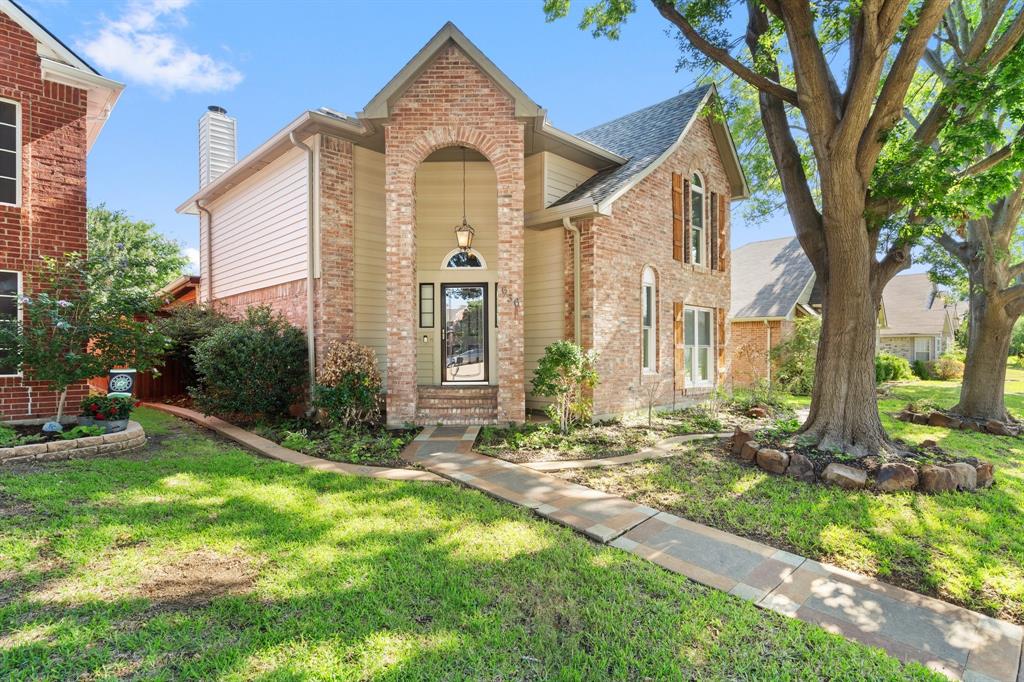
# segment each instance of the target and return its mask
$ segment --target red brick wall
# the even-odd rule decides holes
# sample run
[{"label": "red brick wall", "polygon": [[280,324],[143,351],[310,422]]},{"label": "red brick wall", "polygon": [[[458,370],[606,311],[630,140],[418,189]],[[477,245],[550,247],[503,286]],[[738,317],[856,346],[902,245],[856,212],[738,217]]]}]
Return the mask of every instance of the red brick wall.
[{"label": "red brick wall", "polygon": [[731,323],[731,336],[729,350],[731,361],[731,385],[737,387],[748,387],[769,378],[769,368],[770,348],[774,348],[791,335],[795,324],[791,321],[772,320],[766,323],[762,321],[736,322]]},{"label": "red brick wall", "polygon": [[[58,256],[70,251],[85,252],[86,246],[86,91],[42,81],[35,39],[0,12],[0,98],[20,102],[22,153],[21,160],[22,180],[21,207],[0,205],[0,269],[21,271],[30,278],[41,256]],[[0,378],[0,420],[45,417],[56,413],[57,396],[42,383],[18,378]],[[88,391],[83,381],[69,392],[69,404],[76,410],[79,399]]]},{"label": "red brick wall", "polygon": [[[580,222],[583,232],[582,267],[583,343],[598,350],[601,382],[594,391],[594,414],[609,415],[639,409],[646,404],[645,385],[661,383],[659,405],[672,403],[674,370],[673,303],[717,309],[728,309],[730,298],[730,273],[673,260],[671,176],[676,171],[688,179],[697,170],[706,178],[706,203],[711,191],[728,197],[730,187],[706,119],[698,118],[674,154],[613,204],[613,215]],[[641,364],[641,279],[644,266],[651,266],[657,274],[657,373],[643,374]],[[723,380],[724,367],[718,367],[719,383]],[[726,220],[728,225],[728,205],[726,201]]]}]

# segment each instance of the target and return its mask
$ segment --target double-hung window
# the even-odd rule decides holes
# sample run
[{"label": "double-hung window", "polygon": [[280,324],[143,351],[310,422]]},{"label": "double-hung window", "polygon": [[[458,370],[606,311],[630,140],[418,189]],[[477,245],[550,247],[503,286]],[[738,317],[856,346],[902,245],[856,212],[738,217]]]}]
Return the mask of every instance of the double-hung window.
[{"label": "double-hung window", "polygon": [[690,235],[691,233],[691,263],[699,265],[705,264],[705,251],[704,186],[699,174],[695,173],[692,178],[690,189],[691,195],[691,205],[692,209]]},{"label": "double-hung window", "polygon": [[655,274],[651,268],[647,267],[643,271],[641,297],[642,319],[642,367],[645,372],[656,372],[657,345],[657,304]]},{"label": "double-hung window", "polygon": [[[20,272],[0,271],[0,325],[17,325],[20,320],[20,305],[19,301],[21,282]],[[16,359],[9,349],[0,348],[0,376],[14,376],[19,374],[19,368]]]},{"label": "double-hung window", "polygon": [[711,309],[687,307],[684,311],[684,360],[686,376],[686,385],[692,387],[711,386],[713,382],[713,368],[714,358],[713,354],[714,336],[712,325],[713,314]]},{"label": "double-hung window", "polygon": [[18,205],[20,197],[20,155],[19,104],[6,100],[0,100],[0,204]]},{"label": "double-hung window", "polygon": [[914,337],[914,357],[915,361],[927,361],[931,360],[930,343],[930,339],[927,337]]}]

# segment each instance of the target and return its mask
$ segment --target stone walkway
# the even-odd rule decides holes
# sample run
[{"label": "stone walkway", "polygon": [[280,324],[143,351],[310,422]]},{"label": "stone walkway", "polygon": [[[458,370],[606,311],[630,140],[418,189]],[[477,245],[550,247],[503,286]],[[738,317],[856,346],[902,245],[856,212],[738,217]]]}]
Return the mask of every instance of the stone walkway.
[{"label": "stone walkway", "polygon": [[881,648],[902,661],[918,661],[952,678],[973,682],[1024,682],[1022,659],[1024,628],[702,525],[525,467],[471,452],[479,427],[427,427],[403,453],[404,458],[432,472],[512,503],[527,507],[542,517],[566,525],[592,539],[641,556],[665,568],[787,616],[799,618],[856,641]]}]

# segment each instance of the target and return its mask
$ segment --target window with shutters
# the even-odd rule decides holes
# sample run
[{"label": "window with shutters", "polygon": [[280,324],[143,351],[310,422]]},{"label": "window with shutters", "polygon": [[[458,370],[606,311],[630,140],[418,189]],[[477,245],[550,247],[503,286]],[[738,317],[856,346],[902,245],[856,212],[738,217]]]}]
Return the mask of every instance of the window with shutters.
[{"label": "window with shutters", "polygon": [[0,100],[0,204],[16,205],[20,203],[20,139],[21,135],[20,126],[20,105],[16,102],[5,100]]},{"label": "window with shutters", "polygon": [[690,200],[692,214],[690,226],[691,254],[690,262],[699,265],[705,265],[705,247],[704,184],[699,173],[694,173],[690,184],[691,202]]},{"label": "window with shutters", "polygon": [[713,385],[715,359],[713,352],[714,343],[713,310],[704,308],[686,307],[684,313],[684,362],[686,387],[708,387]]},{"label": "window with shutters", "polygon": [[[19,300],[21,295],[21,273],[14,271],[0,271],[0,325],[16,325],[20,322],[21,312],[21,305]],[[0,376],[17,376],[20,372],[16,359],[9,349],[0,348]]]},{"label": "window with shutters", "polygon": [[656,279],[654,271],[649,267],[645,267],[643,271],[641,297],[642,318],[641,322],[642,330],[641,340],[642,344],[642,367],[645,372],[656,372],[657,344],[657,304]]}]

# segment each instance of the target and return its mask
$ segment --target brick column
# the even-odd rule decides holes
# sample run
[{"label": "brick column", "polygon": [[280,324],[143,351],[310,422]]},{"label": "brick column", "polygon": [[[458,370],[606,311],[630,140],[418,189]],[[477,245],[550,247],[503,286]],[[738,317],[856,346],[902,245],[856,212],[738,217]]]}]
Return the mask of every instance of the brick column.
[{"label": "brick column", "polygon": [[[497,417],[499,422],[521,422],[525,420],[524,331],[524,208],[524,169],[520,130],[520,145],[508,140],[507,148],[511,148],[498,171],[498,276],[499,298],[497,340],[498,410]],[[518,146],[519,154],[514,152]]]},{"label": "brick column", "polygon": [[319,248],[320,272],[316,295],[317,365],[321,363],[327,349],[333,341],[351,338],[354,332],[353,235],[353,154],[351,142],[326,135],[320,137],[319,152]]}]

